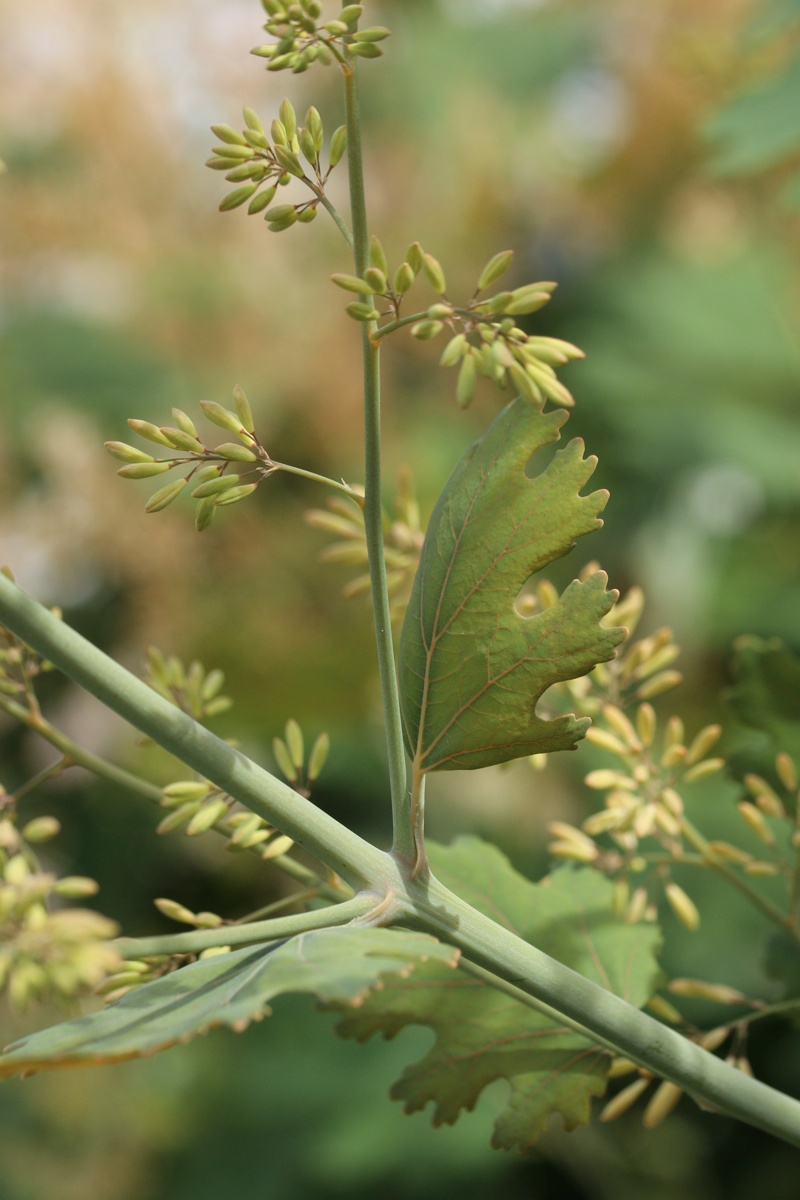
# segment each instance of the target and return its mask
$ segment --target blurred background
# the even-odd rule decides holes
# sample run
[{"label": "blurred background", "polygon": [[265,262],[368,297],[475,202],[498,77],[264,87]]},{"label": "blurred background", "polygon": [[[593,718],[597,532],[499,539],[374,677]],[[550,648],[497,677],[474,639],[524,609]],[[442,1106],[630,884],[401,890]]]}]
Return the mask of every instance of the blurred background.
[{"label": "blurred background", "polygon": [[[23,586],[131,668],[141,670],[147,645],[224,670],[234,708],[214,725],[270,766],[270,742],[292,715],[311,736],[327,729],[334,747],[316,798],[339,818],[386,845],[390,824],[368,600],[340,597],[349,571],[316,561],[326,538],[302,519],[327,498],[301,480],[280,475],[198,537],[188,504],[145,517],[148,483],[119,481],[101,443],[126,437],[130,415],[168,424],[173,404],[195,415],[201,398],[228,404],[235,382],[248,392],[262,439],[279,459],[354,482],[362,477],[359,337],[327,275],[350,267],[334,226],[324,218],[275,236],[241,210],[220,216],[221,177],[205,169],[212,121],[239,125],[243,103],[270,120],[287,90],[300,114],[313,101],[331,130],[343,119],[335,72],[267,75],[247,51],[263,38],[258,0],[0,0],[0,502],[0,556]],[[394,30],[385,58],[362,69],[371,221],[395,265],[415,238],[443,262],[454,295],[470,293],[482,264],[499,249],[516,249],[513,285],[555,278],[559,291],[529,327],[576,342],[588,356],[562,373],[578,402],[569,426],[600,459],[594,481],[612,492],[604,527],[552,573],[560,585],[597,557],[617,588],[640,584],[648,595],[644,631],[669,623],[683,647],[684,689],[665,700],[694,727],[720,717],[732,640],[742,632],[781,638],[800,650],[800,5],[794,0],[385,0],[367,13]],[[304,1002],[278,1003],[273,1018],[242,1036],[223,1031],[147,1062],[40,1077],[0,1088],[0,1200],[204,1200],[428,1198],[453,1188],[462,1197],[693,1197],[796,1196],[796,1159],[788,1148],[684,1104],[662,1128],[646,1134],[637,1116],[567,1136],[555,1129],[523,1160],[488,1150],[491,1122],[505,1086],[497,1083],[456,1127],[432,1131],[427,1114],[403,1116],[387,1088],[428,1035],[408,1030],[396,1042],[356,1047],[332,1037],[331,1022]],[[100,880],[98,906],[134,934],[165,931],[154,895],[237,917],[279,893],[268,869],[222,853],[211,839],[157,838],[148,804],[71,773],[29,806],[62,819],[56,866]],[[399,469],[410,468],[425,519],[456,459],[499,410],[499,393],[485,384],[466,414],[454,404],[454,377],[435,366],[440,349],[398,334],[384,352],[387,503]],[[579,779],[594,762],[589,746],[539,775],[526,765],[433,780],[429,832],[444,841],[463,831],[491,837],[533,878],[547,871],[545,821],[582,819],[590,807]],[[711,884],[701,896],[705,923],[693,940],[665,921],[669,964],[769,994],[761,921]],[[177,769],[60,678],[47,677],[48,712],[79,741],[165,784]],[[9,790],[50,760],[50,751],[2,718],[0,778]],[[789,1030],[765,1030],[753,1059],[764,1078],[796,1089],[800,1057]],[[1,1042],[53,1020],[54,1013],[0,1011]],[[733,791],[725,782],[701,788],[705,815],[722,830]],[[343,166],[332,190],[346,204]]]}]

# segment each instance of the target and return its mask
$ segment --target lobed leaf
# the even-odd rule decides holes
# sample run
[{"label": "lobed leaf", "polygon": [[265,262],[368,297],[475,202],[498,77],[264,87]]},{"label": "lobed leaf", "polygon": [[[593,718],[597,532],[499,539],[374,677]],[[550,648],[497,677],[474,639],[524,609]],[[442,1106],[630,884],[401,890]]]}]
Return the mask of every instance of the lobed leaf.
[{"label": "lobed leaf", "polygon": [[[551,1114],[559,1113],[567,1130],[587,1122],[592,1097],[604,1094],[609,1056],[575,1033],[461,970],[451,971],[432,961],[419,967],[411,979],[389,979],[381,991],[371,993],[356,1011],[334,1002],[326,1006],[346,1013],[336,1032],[364,1041],[377,1032],[389,1039],[407,1025],[422,1024],[434,1030],[435,1043],[424,1057],[407,1068],[392,1090],[393,1098],[403,1101],[409,1113],[434,1103],[434,1124],[454,1123],[461,1111],[472,1109],[484,1087],[499,1077],[510,1083],[508,1103],[496,1121],[493,1143],[497,1148],[529,1148],[542,1133]],[[430,862],[438,878],[479,910],[551,956],[637,1006],[644,1005],[660,981],[655,955],[661,937],[653,925],[628,925],[612,914],[612,885],[595,870],[562,868],[536,886],[518,874],[498,849],[475,838],[462,838],[449,848],[428,844]]]},{"label": "lobed leaf", "polygon": [[597,663],[611,658],[625,631],[600,625],[617,594],[605,591],[606,576],[600,571],[584,582],[574,581],[551,608],[523,618],[514,604],[526,579],[572,548],[575,538],[602,525],[597,515],[608,500],[605,490],[581,497],[580,490],[594,470],[596,459],[582,457],[583,443],[577,438],[557,452],[545,470],[533,479],[526,474],[526,465],[537,450],[556,441],[568,414],[561,409],[544,413],[519,397],[505,408],[484,436],[473,445],[453,472],[432,516],[400,641],[399,674],[407,751],[422,772],[480,767],[535,753],[574,748],[590,721],[569,715],[546,721],[536,714],[536,703],[550,685],[588,673]]},{"label": "lobed leaf", "polygon": [[435,959],[445,970],[455,965],[459,952],[426,935],[385,929],[350,927],[301,934],[289,940],[247,948],[207,958],[137,988],[100,1011],[38,1032],[9,1046],[0,1057],[0,1079],[20,1072],[31,1073],[41,1069],[106,1063],[150,1055],[222,1024],[242,1030],[249,1022],[269,1014],[268,1001],[280,993],[309,991],[321,1001],[346,1010],[361,1005],[372,990],[382,988],[384,975],[408,975],[418,964]]}]

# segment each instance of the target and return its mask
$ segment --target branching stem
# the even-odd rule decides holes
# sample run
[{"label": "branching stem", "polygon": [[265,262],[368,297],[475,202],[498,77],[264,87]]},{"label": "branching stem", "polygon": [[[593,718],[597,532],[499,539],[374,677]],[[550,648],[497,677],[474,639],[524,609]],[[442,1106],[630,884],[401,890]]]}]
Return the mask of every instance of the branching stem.
[{"label": "branching stem", "polygon": [[[384,549],[381,483],[380,404],[380,372],[379,349],[371,340],[376,327],[373,321],[362,327],[364,375],[365,459],[365,488],[364,517],[387,745],[394,832],[393,849],[401,861],[413,864],[416,858],[416,845],[406,778],[406,766],[396,669],[394,657]],[[369,264],[369,240],[366,207],[357,79],[354,63],[343,66],[355,271],[358,276],[363,276]]]}]

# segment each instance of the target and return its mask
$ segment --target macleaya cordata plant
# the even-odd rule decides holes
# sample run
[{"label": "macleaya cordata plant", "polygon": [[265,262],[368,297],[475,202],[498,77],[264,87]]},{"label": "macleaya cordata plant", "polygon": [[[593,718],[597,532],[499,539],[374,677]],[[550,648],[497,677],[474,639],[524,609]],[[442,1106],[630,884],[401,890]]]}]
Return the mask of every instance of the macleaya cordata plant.
[{"label": "macleaya cordata plant", "polygon": [[[328,14],[319,0],[262,0],[270,42],[253,50],[272,72],[326,66],[341,73],[347,121],[326,138],[322,115],[312,106],[301,122],[288,98],[271,121],[245,107],[243,130],[217,124],[210,166],[234,185],[219,204],[223,212],[244,206],[277,234],[328,212],[352,255],[352,268],[333,276],[361,333],[364,370],[364,486],[326,478],[274,457],[239,386],[228,404],[202,402],[203,416],[225,435],[209,440],[188,413],[173,409],[172,423],[128,422],[144,446],[108,442],[123,478],[160,480],[145,509],[154,514],[189,492],[200,531],[283,470],[333,490],[328,504],[307,514],[311,525],[336,539],[321,556],[361,570],[345,590],[371,593],[384,713],[394,836],[389,853],[377,848],[315,806],[312,793],[329,749],[326,734],[309,746],[293,718],[272,747],[284,782],[205,728],[228,705],[222,673],[150,651],[145,680],[136,679],[15,586],[9,570],[0,577],[0,707],[58,750],[55,764],[0,800],[0,981],[18,1010],[39,999],[70,1000],[92,989],[107,998],[106,1007],[15,1042],[0,1057],[0,1076],[149,1055],[219,1023],[243,1030],[280,993],[307,992],[340,1016],[339,1033],[361,1040],[421,1023],[436,1033],[430,1050],[406,1070],[392,1092],[411,1112],[433,1102],[436,1122],[452,1122],[497,1077],[509,1081],[509,1098],[495,1125],[496,1146],[529,1148],[556,1112],[568,1129],[588,1120],[592,1099],[613,1090],[600,1116],[608,1121],[648,1093],[644,1122],[655,1126],[685,1092],[707,1111],[729,1114],[800,1146],[800,1103],[753,1079],[745,1047],[751,1023],[800,1008],[793,994],[771,1004],[713,980],[664,979],[656,960],[661,893],[688,930],[697,929],[701,914],[674,869],[709,870],[755,905],[797,956],[800,939],[800,848],[797,775],[790,732],[762,774],[746,773],[740,809],[744,846],[708,840],[684,813],[683,791],[726,765],[713,752],[721,729],[713,725],[687,736],[678,717],[658,718],[652,701],[680,682],[670,630],[634,639],[644,600],[636,588],[620,600],[593,563],[561,593],[537,574],[599,525],[606,492],[584,492],[596,464],[576,438],[557,450],[534,477],[525,468],[560,439],[572,398],[555,371],[581,352],[567,342],[531,333],[526,318],[551,299],[552,281],[501,289],[514,256],[501,250],[479,272],[472,295],[452,299],[442,264],[417,241],[392,265],[367,223],[357,80],[361,59],[378,59],[389,30],[368,24],[359,3]],[[297,882],[291,896],[236,921],[159,897],[159,910],[187,928],[173,935],[128,939],[97,913],[53,901],[92,895],[93,880],[53,876],[39,860],[36,846],[59,833],[57,820],[21,816],[27,794],[77,764],[161,806],[160,834],[215,835]],[[523,879],[495,847],[470,837],[444,848],[424,840],[424,793],[429,772],[475,769],[524,757],[535,767],[586,737],[610,759],[585,780],[606,799],[581,827],[552,823],[554,871],[540,884]],[[440,363],[456,370],[456,399],[466,406],[480,378],[503,393],[504,408],[454,469],[424,533],[408,478],[401,478],[394,514],[384,513],[381,496],[379,363],[382,341],[405,327],[422,342],[447,336]],[[186,765],[164,790],[86,751],[50,723],[38,705],[36,676],[54,665]],[[738,713],[782,736],[788,732],[779,707],[770,715],[771,680],[789,677],[797,695],[800,669],[779,647],[748,641],[739,648]],[[350,218],[340,213],[325,190],[332,170],[349,172]],[[706,1000],[713,1017],[703,1029],[684,1020],[673,998]],[[760,890],[761,880],[780,881],[786,899]],[[396,656],[391,627],[403,619]],[[519,596],[534,575],[536,591]]]}]

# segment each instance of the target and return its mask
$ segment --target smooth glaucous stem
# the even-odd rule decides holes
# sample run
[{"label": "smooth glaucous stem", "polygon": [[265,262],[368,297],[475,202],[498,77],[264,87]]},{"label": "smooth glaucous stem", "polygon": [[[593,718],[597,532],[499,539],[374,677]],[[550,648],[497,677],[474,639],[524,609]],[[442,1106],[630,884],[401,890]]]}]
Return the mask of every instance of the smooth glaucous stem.
[{"label": "smooth glaucous stem", "polygon": [[[377,649],[387,743],[394,832],[393,849],[399,860],[412,865],[417,854],[406,776],[406,763],[386,575],[381,487],[380,405],[380,371],[379,348],[370,340],[376,324],[368,321],[362,328],[364,373],[365,483],[364,515]],[[362,278],[369,265],[369,240],[366,207],[357,79],[354,63],[343,66],[347,135],[347,145],[353,232],[355,273]]]},{"label": "smooth glaucous stem", "polygon": [[118,938],[112,944],[124,958],[135,959],[161,955],[196,954],[204,950],[221,946],[241,946],[266,942],[295,936],[300,933],[343,925],[358,917],[366,916],[374,903],[374,898],[362,894],[334,906],[290,916],[249,923],[245,925],[222,925],[214,928],[142,938]]}]

